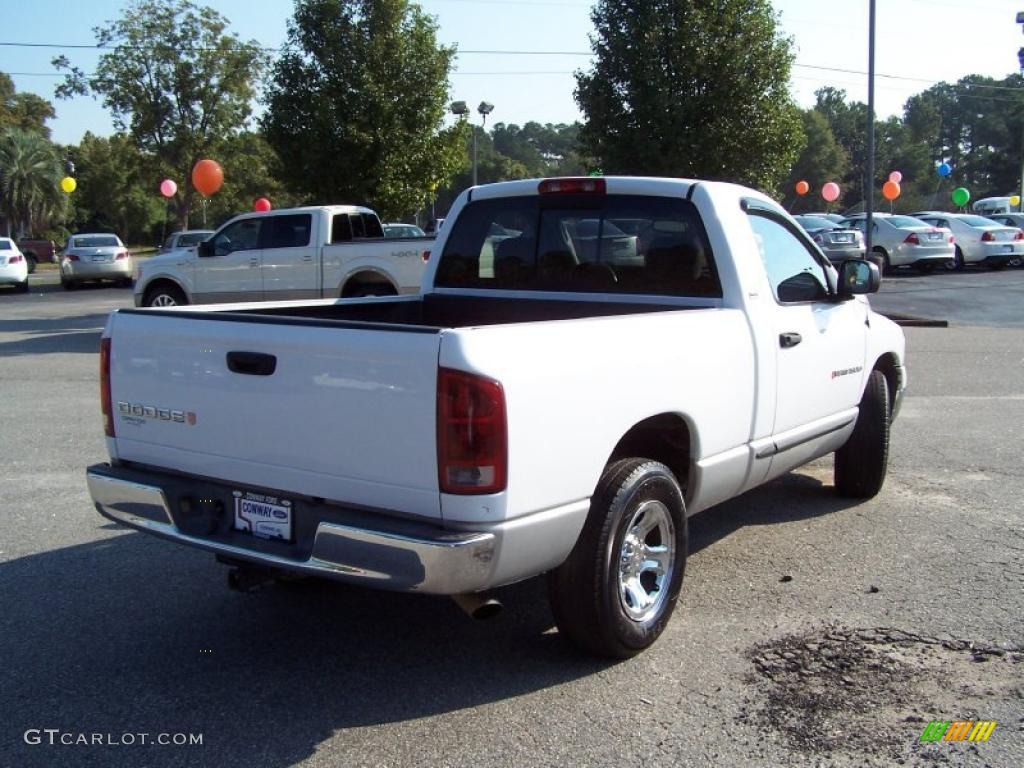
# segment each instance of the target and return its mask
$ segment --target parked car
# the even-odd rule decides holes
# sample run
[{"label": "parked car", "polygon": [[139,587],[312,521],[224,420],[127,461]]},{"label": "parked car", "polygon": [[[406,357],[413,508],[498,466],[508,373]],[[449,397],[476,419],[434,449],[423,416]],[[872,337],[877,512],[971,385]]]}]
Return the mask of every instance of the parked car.
[{"label": "parked car", "polygon": [[48,262],[56,263],[58,250],[56,244],[51,240],[42,240],[22,239],[18,245],[28,264],[28,270],[30,274],[35,272],[38,262]]},{"label": "parked car", "polygon": [[985,265],[995,269],[1000,269],[1008,265],[1011,260],[1019,260],[1024,254],[1024,233],[1017,227],[1000,224],[982,216],[973,214],[943,213],[939,214],[924,214],[920,219],[933,226],[946,228],[952,231],[956,240],[954,258],[945,265],[950,269],[960,269],[969,264]]},{"label": "parked car", "polygon": [[[837,270],[775,200],[737,185],[677,179],[589,177],[514,181],[475,187],[460,194],[438,239],[418,296],[114,311],[101,337],[100,390],[109,461],[86,470],[90,495],[101,515],[160,539],[216,554],[236,569],[228,579],[238,587],[297,572],[385,590],[451,595],[470,614],[492,614],[498,604],[487,590],[547,573],[553,615],[561,634],[585,651],[609,657],[632,657],[656,641],[672,615],[682,584],[688,549],[687,518],[834,451],[834,488],[842,496],[868,498],[880,492],[886,473],[890,429],[906,386],[903,333],[895,323],[872,311],[865,295],[879,288],[879,270],[865,260],[847,260]],[[579,219],[632,222],[629,229],[653,233],[641,259],[610,265],[594,241],[577,252],[563,234]],[[134,559],[120,569],[126,595],[152,575]],[[494,270],[484,271],[483,259],[492,249]],[[489,249],[496,223],[504,239]],[[567,254],[577,267],[562,271]]]},{"label": "parked car", "polygon": [[26,293],[29,289],[28,272],[28,262],[16,243],[10,238],[0,236],[0,285],[13,285],[18,292]]},{"label": "parked car", "polygon": [[211,230],[199,229],[201,230],[188,230],[172,232],[166,239],[159,249],[159,253],[165,253],[171,251],[182,249],[193,249],[201,242],[209,238],[215,231]]},{"label": "parked car", "polygon": [[426,235],[436,235],[440,230],[445,221],[445,218],[441,218],[435,219],[428,222],[425,228]]},{"label": "parked car", "polygon": [[[872,252],[879,257],[885,270],[892,270],[899,267],[913,267],[924,274],[954,258],[954,236],[950,230],[933,226],[913,217],[897,214],[873,213]],[[858,229],[862,235],[866,235],[866,214],[855,214],[843,220],[840,225]]]},{"label": "parked car", "polygon": [[[1024,213],[1006,213],[1002,214],[994,214],[987,217],[998,223],[1024,230]],[[1024,257],[1012,258],[1008,263],[1008,266],[1019,266],[1024,265]]]},{"label": "parked car", "polygon": [[814,240],[833,264],[839,264],[850,258],[865,258],[865,244],[861,232],[855,228],[844,228],[837,223],[825,218],[808,215],[798,215],[793,218]]},{"label": "parked car", "polygon": [[60,281],[63,288],[69,290],[84,282],[108,280],[113,281],[123,286],[130,286],[132,282],[133,266],[130,253],[117,235],[106,233],[84,233],[71,235],[63,251],[60,262]]},{"label": "parked car", "polygon": [[419,226],[403,223],[387,223],[383,225],[385,238],[390,239],[399,239],[421,237],[425,237],[426,233]]},{"label": "parked car", "polygon": [[376,212],[357,206],[314,206],[246,213],[232,219],[194,249],[172,251],[140,262],[135,282],[134,298],[136,306],[167,306],[235,301],[253,301],[416,293],[433,237],[387,240]]}]

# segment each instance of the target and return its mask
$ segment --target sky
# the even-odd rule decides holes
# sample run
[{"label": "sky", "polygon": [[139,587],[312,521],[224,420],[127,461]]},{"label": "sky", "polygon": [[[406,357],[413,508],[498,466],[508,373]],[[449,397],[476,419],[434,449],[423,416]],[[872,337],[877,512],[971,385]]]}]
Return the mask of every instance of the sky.
[{"label": "sky", "polygon": [[[588,68],[591,0],[421,0],[420,5],[439,22],[439,42],[456,45],[460,51],[451,81],[451,98],[475,105],[485,100],[496,106],[488,122],[523,123],[533,120],[543,123],[570,122],[582,118],[573,99],[574,70]],[[952,82],[969,73],[1001,78],[1018,70],[1017,49],[1024,45],[1024,35],[1014,16],[1024,9],[1024,0],[876,0],[876,111],[880,118],[900,114],[907,98],[940,81]],[[87,73],[94,70],[100,51],[60,46],[95,44],[93,28],[117,17],[123,0],[1,0],[3,23],[0,27],[0,71],[11,73],[18,91],[34,92],[54,102],[58,117],[49,123],[55,142],[76,144],[86,131],[105,136],[115,131],[110,115],[90,96],[55,102],[53,89],[58,80],[50,61],[62,53]],[[827,85],[845,89],[850,98],[867,102],[868,0],[773,0],[783,34],[793,39],[796,58],[790,88],[800,106],[812,106],[814,90]],[[284,44],[292,0],[197,0],[228,17],[232,32],[272,48]]]}]

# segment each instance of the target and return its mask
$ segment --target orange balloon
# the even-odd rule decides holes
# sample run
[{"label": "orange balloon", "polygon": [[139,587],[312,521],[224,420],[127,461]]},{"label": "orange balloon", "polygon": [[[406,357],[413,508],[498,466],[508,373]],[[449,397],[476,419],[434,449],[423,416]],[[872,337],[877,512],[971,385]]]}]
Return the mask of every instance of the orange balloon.
[{"label": "orange balloon", "polygon": [[798,181],[795,188],[798,195],[806,195],[809,191],[810,187],[807,181],[802,180]]},{"label": "orange balloon", "polygon": [[207,197],[211,196],[221,188],[224,176],[222,168],[216,161],[209,159],[203,159],[198,161],[192,170],[192,182],[194,187],[202,196]]},{"label": "orange balloon", "polygon": [[886,200],[893,201],[900,196],[901,190],[900,185],[894,181],[890,180],[885,182],[882,188],[882,192],[883,196]]}]

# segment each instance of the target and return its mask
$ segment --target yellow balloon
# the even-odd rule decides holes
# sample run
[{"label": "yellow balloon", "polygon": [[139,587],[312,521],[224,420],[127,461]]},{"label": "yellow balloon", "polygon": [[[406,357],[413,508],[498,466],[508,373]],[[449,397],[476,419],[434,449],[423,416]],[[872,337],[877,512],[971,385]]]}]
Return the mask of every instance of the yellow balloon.
[{"label": "yellow balloon", "polygon": [[76,180],[70,176],[66,176],[61,180],[60,184],[61,188],[64,192],[69,194],[75,191],[77,184]]},{"label": "yellow balloon", "polygon": [[1020,204],[1021,198],[1019,198],[1021,197],[1016,195],[1011,197],[1009,201],[1012,206],[1016,206]]}]

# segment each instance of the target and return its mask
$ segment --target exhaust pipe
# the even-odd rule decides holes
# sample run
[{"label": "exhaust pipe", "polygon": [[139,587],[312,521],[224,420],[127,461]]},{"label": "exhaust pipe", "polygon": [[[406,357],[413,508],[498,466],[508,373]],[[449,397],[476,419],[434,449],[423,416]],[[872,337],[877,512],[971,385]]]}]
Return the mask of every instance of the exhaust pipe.
[{"label": "exhaust pipe", "polygon": [[453,602],[470,617],[477,620],[484,620],[496,617],[502,610],[502,604],[498,600],[483,593],[465,593],[452,595]]}]

